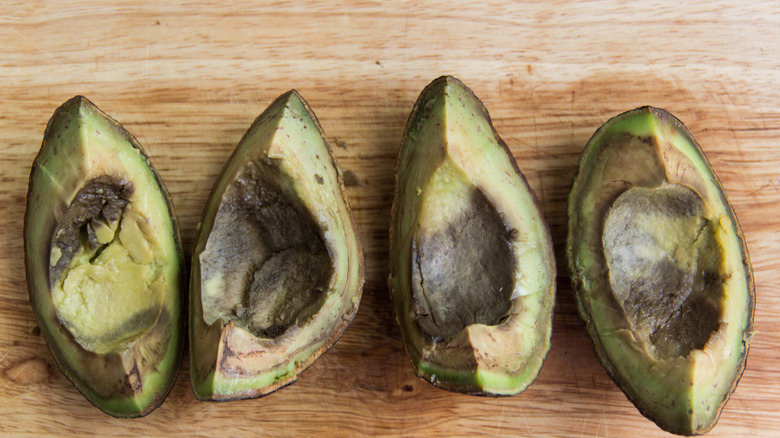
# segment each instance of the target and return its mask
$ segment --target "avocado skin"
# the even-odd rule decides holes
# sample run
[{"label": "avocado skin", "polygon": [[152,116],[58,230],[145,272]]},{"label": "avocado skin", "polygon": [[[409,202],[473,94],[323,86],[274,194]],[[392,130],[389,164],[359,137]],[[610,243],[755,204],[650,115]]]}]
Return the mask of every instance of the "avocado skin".
[{"label": "avocado skin", "polygon": [[[753,272],[744,236],[736,215],[717,176],[714,172],[703,150],[687,127],[676,117],[664,109],[648,106],[643,106],[615,116],[599,127],[587,143],[579,159],[568,201],[568,231],[566,245],[566,258],[578,313],[585,324],[586,330],[592,342],[594,355],[610,377],[642,415],[652,421],[660,428],[670,433],[687,436],[706,434],[714,428],[725,405],[736,388],[746,366],[750,342],[752,337],[756,299]],[[718,195],[710,201],[722,204],[725,216],[730,222],[735,237],[739,242],[738,264],[744,269],[744,279],[748,303],[743,303],[745,314],[740,347],[740,356],[726,391],[708,422],[697,427],[687,417],[685,422],[670,421],[668,415],[660,413],[638,393],[635,386],[628,381],[612,358],[599,333],[592,312],[587,282],[578,266],[579,260],[576,254],[579,243],[575,237],[581,225],[575,216],[581,189],[577,187],[587,178],[593,163],[590,158],[598,152],[609,132],[617,124],[632,120],[638,120],[643,117],[652,119],[658,129],[653,132],[661,138],[660,132],[672,132],[687,142],[690,154],[701,161],[707,169],[702,173],[708,179],[710,188]],[[688,413],[681,416],[692,415]]]},{"label": "avocado skin", "polygon": [[[173,204],[162,179],[137,139],[118,122],[102,111],[86,97],[78,95],[68,100],[55,110],[46,127],[41,147],[32,164],[27,195],[27,205],[24,222],[25,269],[29,296],[37,324],[59,369],[89,402],[106,414],[119,418],[134,418],[146,416],[162,404],[172,389],[178,370],[182,353],[185,318],[182,304],[186,288],[186,273],[179,225]],[[175,261],[179,270],[176,279],[178,293],[170,300],[179,304],[172,308],[163,308],[162,320],[166,320],[173,332],[165,334],[164,344],[168,346],[167,353],[160,359],[172,365],[165,371],[150,400],[142,405],[136,404],[132,396],[119,401],[99,395],[91,386],[89,380],[93,378],[95,370],[73,368],[68,365],[68,356],[75,355],[86,361],[104,361],[106,365],[122,363],[117,353],[101,355],[84,350],[58,320],[53,309],[49,288],[48,267],[50,238],[57,224],[53,216],[43,222],[42,227],[33,225],[35,213],[42,214],[40,205],[54,200],[44,198],[35,191],[35,179],[50,158],[47,144],[52,136],[57,135],[55,128],[63,122],[75,123],[82,107],[111,128],[111,133],[129,144],[140,156],[153,176],[160,193],[164,199],[173,234],[171,238],[175,245]],[[126,379],[126,385],[120,391],[123,395],[133,391],[131,380]],[[33,244],[34,236],[44,236],[45,247]],[[44,305],[52,318],[45,318],[42,314]],[[44,274],[39,273],[41,259],[46,269]],[[141,379],[145,378],[136,367],[133,372]],[[53,324],[59,328],[56,333],[48,329]],[[67,154],[60,154],[59,159],[68,160]],[[86,179],[74,182],[78,185],[86,183]],[[158,324],[149,331],[160,328]]]}]

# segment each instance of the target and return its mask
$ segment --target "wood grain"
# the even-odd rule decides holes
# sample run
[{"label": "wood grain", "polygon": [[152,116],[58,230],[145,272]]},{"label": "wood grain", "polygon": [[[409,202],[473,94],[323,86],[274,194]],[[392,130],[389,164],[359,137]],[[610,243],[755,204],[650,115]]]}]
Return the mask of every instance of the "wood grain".
[{"label": "wood grain", "polygon": [[[580,151],[597,127],[615,114],[647,103],[665,108],[683,120],[698,139],[725,188],[743,227],[754,267],[757,293],[756,330],[746,372],[711,436],[776,436],[780,431],[780,293],[780,143],[780,5],[773,2],[542,2],[535,4],[501,1],[371,2],[213,2],[195,1],[178,4],[171,2],[3,2],[0,6],[0,155],[0,432],[13,436],[533,436],[664,436],[663,432],[636,411],[598,365],[575,308],[563,257],[566,198]],[[75,94],[84,94],[122,123],[141,141],[167,184],[176,206],[188,254],[203,205],[220,168],[252,120],[279,94],[296,87],[310,103],[334,144],[334,153],[342,168],[353,171],[359,183],[348,188],[366,250],[367,280],[360,311],[342,339],[292,385],[263,399],[219,404],[197,402],[191,392],[186,357],[172,393],[162,407],[142,420],[116,420],[93,408],[58,371],[34,322],[25,285],[21,229],[29,171],[48,119],[56,107]],[[441,391],[413,376],[391,311],[387,286],[387,237],[396,156],[407,116],[420,90],[440,74],[455,74],[481,97],[539,199],[553,234],[558,265],[558,288],[552,347],[538,380],[525,393],[509,398],[476,398]]]}]

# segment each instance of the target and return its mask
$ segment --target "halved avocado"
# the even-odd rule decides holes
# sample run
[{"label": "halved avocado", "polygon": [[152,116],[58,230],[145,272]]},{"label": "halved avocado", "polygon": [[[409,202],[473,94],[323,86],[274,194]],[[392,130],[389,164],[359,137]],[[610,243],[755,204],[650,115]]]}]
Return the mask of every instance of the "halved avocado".
[{"label": "halved avocado", "polygon": [[301,96],[294,90],[281,95],[255,121],[241,140],[219,176],[205,207],[192,258],[190,311],[191,382],[196,398],[203,400],[228,400],[260,397],[291,383],[318,357],[333,345],[349,324],[358,308],[364,278],[364,260],[355,220],[344,192],[341,171],[334,161],[329,144],[315,116]]},{"label": "halved avocado", "polygon": [[33,164],[30,178],[24,229],[26,275],[32,306],[43,335],[59,367],[90,402],[108,414],[119,417],[134,417],[146,415],[160,405],[170,390],[180,361],[184,318],[181,313],[181,296],[185,280],[180,236],[174,210],[162,181],[136,139],[120,125],[84,97],[78,96],[58,107],[47,126],[41,149]]},{"label": "halved avocado", "polygon": [[584,320],[598,360],[640,412],[669,432],[687,435],[706,433],[713,427],[744,369],[751,335],[754,307],[754,283],[747,250],[737,219],[718,180],[696,141],[679,120],[662,109],[643,107],[616,116],[598,129],[583,151],[568,202],[568,223],[567,256],[579,313]]},{"label": "halved avocado", "polygon": [[555,289],[555,265],[549,231],[535,199],[512,155],[493,127],[486,109],[477,97],[459,80],[447,75],[435,80],[423,90],[409,118],[399,157],[390,236],[390,285],[393,303],[407,353],[418,376],[446,390],[479,395],[512,395],[525,390],[535,379],[549,350]]}]

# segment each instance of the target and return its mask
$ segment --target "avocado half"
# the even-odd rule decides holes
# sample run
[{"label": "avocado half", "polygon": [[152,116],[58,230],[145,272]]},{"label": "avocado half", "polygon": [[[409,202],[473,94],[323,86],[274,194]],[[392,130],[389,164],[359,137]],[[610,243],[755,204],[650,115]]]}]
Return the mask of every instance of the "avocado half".
[{"label": "avocado half", "polygon": [[459,80],[447,75],[435,80],[423,90],[410,115],[399,155],[390,236],[390,286],[394,308],[407,353],[418,376],[441,388],[457,392],[481,395],[511,395],[523,391],[536,379],[550,346],[555,287],[555,266],[550,234],[535,198],[510,152],[493,127],[487,111],[478,98]]},{"label": "avocado half", "polygon": [[641,413],[669,432],[686,435],[701,434],[711,430],[744,370],[752,330],[754,307],[754,283],[746,245],[735,215],[718,180],[698,143],[678,119],[662,109],[643,107],[616,116],[598,129],[583,150],[568,202],[568,235],[566,252],[578,308],[592,340],[596,356],[612,378]]},{"label": "avocado half", "polygon": [[41,149],[33,164],[29,184],[24,230],[26,276],[32,306],[42,333],[60,369],[89,401],[108,414],[119,417],[143,416],[158,407],[170,391],[180,360],[184,319],[181,313],[181,296],[185,280],[181,242],[175,212],[163,183],[136,139],[120,125],[84,97],[76,96],[57,109],[47,125]]},{"label": "avocado half", "polygon": [[228,400],[260,397],[291,383],[318,357],[333,345],[349,324],[358,308],[364,277],[364,260],[355,220],[345,194],[341,173],[332,156],[330,146],[315,116],[301,96],[293,90],[277,98],[254,122],[237,146],[214,186],[204,210],[193,253],[190,288],[190,326],[191,382],[196,398],[203,400]]}]

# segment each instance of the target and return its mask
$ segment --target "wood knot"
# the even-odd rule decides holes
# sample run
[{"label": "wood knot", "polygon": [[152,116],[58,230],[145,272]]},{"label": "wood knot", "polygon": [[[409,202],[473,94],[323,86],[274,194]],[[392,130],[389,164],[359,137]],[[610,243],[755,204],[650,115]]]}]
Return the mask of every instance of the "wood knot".
[{"label": "wood knot", "polygon": [[48,382],[51,374],[48,363],[44,359],[37,357],[30,357],[11,364],[2,371],[2,376],[9,381],[15,384],[24,386]]}]

